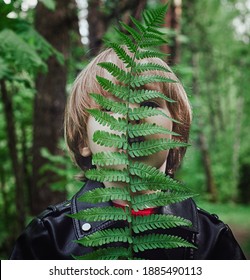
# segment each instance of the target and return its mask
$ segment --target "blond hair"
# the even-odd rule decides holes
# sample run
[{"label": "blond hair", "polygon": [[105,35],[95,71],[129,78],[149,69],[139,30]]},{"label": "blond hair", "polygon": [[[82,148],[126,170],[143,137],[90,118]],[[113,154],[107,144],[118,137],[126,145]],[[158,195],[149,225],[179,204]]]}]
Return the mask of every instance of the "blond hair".
[{"label": "blond hair", "polygon": [[[89,114],[86,109],[95,107],[97,106],[91,98],[89,94],[92,93],[98,93],[104,96],[109,95],[99,84],[96,79],[96,75],[103,77],[117,84],[117,80],[103,68],[97,65],[99,62],[111,62],[115,64],[120,68],[127,71],[123,62],[120,60],[112,49],[107,49],[94,58],[82,72],[78,76],[75,81],[66,107],[65,116],[65,137],[67,145],[74,161],[82,170],[85,170],[91,168],[91,157],[87,158],[82,156],[80,153],[80,147],[88,146],[87,131],[87,122]],[[158,58],[150,58],[142,60],[145,62],[156,63],[168,68],[170,72],[154,71],[149,71],[146,73],[164,76],[178,82],[174,83],[152,83],[144,86],[145,89],[153,89],[162,92],[168,97],[176,101],[177,102],[167,104],[171,117],[179,121],[181,123],[173,123],[173,131],[181,135],[179,136],[173,136],[173,139],[183,142],[188,142],[189,132],[191,121],[191,109],[185,90],[167,64],[162,60]],[[179,166],[186,151],[185,147],[170,149],[167,161],[166,173],[169,175],[173,175]],[[125,48],[128,53],[130,52]]]}]

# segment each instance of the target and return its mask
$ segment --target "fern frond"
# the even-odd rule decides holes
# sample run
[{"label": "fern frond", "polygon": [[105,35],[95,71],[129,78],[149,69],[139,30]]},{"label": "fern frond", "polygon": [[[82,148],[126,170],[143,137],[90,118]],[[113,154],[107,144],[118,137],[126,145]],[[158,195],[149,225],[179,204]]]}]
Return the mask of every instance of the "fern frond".
[{"label": "fern frond", "polygon": [[101,125],[105,126],[109,126],[111,130],[119,131],[121,132],[125,132],[126,130],[126,122],[124,119],[120,118],[116,119],[116,118],[105,112],[101,111],[97,109],[86,109],[86,110],[90,115],[94,117],[96,121],[98,121]]},{"label": "fern frond", "polygon": [[140,87],[150,83],[173,83],[177,82],[173,80],[169,78],[168,78],[158,75],[146,75],[144,76],[133,76],[131,79],[130,83],[131,87]]},{"label": "fern frond", "polygon": [[179,202],[189,198],[193,196],[192,195],[188,193],[182,193],[162,192],[157,192],[155,193],[151,193],[134,196],[132,199],[132,206],[135,211],[142,210],[146,208],[156,207],[161,206],[167,205]]},{"label": "fern frond", "polygon": [[162,59],[162,58],[166,57],[166,54],[162,52],[153,50],[141,50],[137,51],[137,52],[135,56],[137,60],[141,60],[147,58],[158,58]]},{"label": "fern frond", "polygon": [[107,206],[109,207],[99,207],[89,208],[85,210],[82,210],[74,214],[68,215],[69,216],[76,219],[85,221],[90,222],[100,221],[115,220],[113,221],[122,220],[126,220],[131,221],[130,215],[121,208],[117,207]]},{"label": "fern frond", "polygon": [[142,106],[144,107],[132,108],[134,109],[129,108],[128,112],[128,116],[130,120],[139,120],[147,118],[153,116],[160,115],[165,117],[168,118],[168,115],[162,111],[156,108],[149,107],[147,106]]},{"label": "fern frond", "polygon": [[87,177],[88,179],[100,182],[106,182],[104,181],[113,182],[119,182],[117,181],[125,182],[129,183],[130,179],[130,178],[126,169],[124,170],[106,169],[90,169],[85,172],[86,179]]},{"label": "fern frond", "polygon": [[153,63],[139,63],[133,68],[133,72],[136,73],[140,73],[148,71],[156,71],[171,72],[168,68],[163,66],[159,64]]},{"label": "fern frond", "polygon": [[136,53],[137,49],[137,46],[135,45],[130,37],[124,33],[123,33],[117,29],[116,30],[120,37],[122,42],[127,46],[131,53]]},{"label": "fern frond", "polygon": [[135,29],[124,23],[120,21],[121,26],[128,32],[131,34],[135,41],[137,41],[137,42],[141,40],[141,38],[142,38],[140,33],[135,30]]},{"label": "fern frond", "polygon": [[148,178],[132,177],[130,181],[130,187],[132,192],[135,192],[149,190],[158,191],[156,190],[168,191],[185,192],[185,193],[190,192],[191,194],[191,191],[185,186],[181,183],[173,179],[168,176],[165,176],[164,178],[160,176],[156,176],[156,178],[152,177]]},{"label": "fern frond", "polygon": [[119,58],[123,61],[126,66],[126,68],[133,67],[135,66],[135,63],[132,57],[129,56],[126,52],[119,44],[115,43],[111,42],[113,43],[109,43],[109,45],[115,52]]},{"label": "fern frond", "polygon": [[158,8],[149,10],[145,10],[142,15],[145,22],[147,26],[151,27],[152,26],[158,26],[164,23],[165,16],[167,9],[168,5],[165,5]]},{"label": "fern frond", "polygon": [[128,165],[129,163],[128,158],[126,154],[121,152],[101,152],[92,155],[92,164],[95,165],[101,166],[116,165],[122,165],[120,164]]},{"label": "fern frond", "polygon": [[91,191],[89,191],[83,194],[79,199],[79,201],[84,202],[88,202],[90,201],[94,203],[106,202],[112,200],[125,200],[129,201],[131,200],[129,192],[126,188],[112,187],[108,188],[98,188]]},{"label": "fern frond", "polygon": [[128,101],[129,97],[129,91],[128,87],[123,86],[112,83],[113,82],[105,78],[101,77],[97,75],[96,78],[98,82],[101,86],[103,89],[117,97],[125,101]]},{"label": "fern frond", "polygon": [[[135,162],[131,161],[130,163],[130,167],[129,171],[131,175],[135,175],[141,178],[145,178],[147,180],[154,179],[155,181],[164,182],[165,182],[165,174],[164,174],[156,168],[152,166],[139,162]],[[131,179],[132,181],[132,178]]]},{"label": "fern frond", "polygon": [[95,93],[90,93],[90,95],[95,101],[98,104],[103,108],[107,110],[109,110],[115,113],[120,113],[118,114],[126,115],[128,110],[128,109],[125,103],[119,102],[114,101],[99,94]]},{"label": "fern frond", "polygon": [[164,40],[159,41],[161,40],[145,39],[144,38],[143,43],[142,41],[139,45],[140,48],[148,48],[156,46],[159,46],[167,42]]},{"label": "fern frond", "polygon": [[146,216],[138,216],[132,217],[132,227],[134,232],[137,233],[143,232],[149,230],[157,229],[160,228],[164,229],[177,227],[182,226],[189,227],[193,224],[190,221],[181,217],[171,215],[153,214],[152,215]]},{"label": "fern frond", "polygon": [[131,21],[132,21],[140,33],[141,32],[143,34],[146,32],[147,28],[140,22],[135,18],[132,16],[130,16]]},{"label": "fern frond", "polygon": [[99,246],[113,242],[125,242],[132,243],[132,239],[130,235],[130,232],[128,227],[124,227],[126,228],[118,228],[103,230],[94,233],[90,235],[87,236],[76,242],[81,244],[81,245],[94,247]]},{"label": "fern frond", "polygon": [[114,77],[121,82],[125,84],[129,82],[130,78],[130,75],[128,73],[121,69],[113,63],[109,62],[100,62],[102,63],[98,63],[98,65],[105,69]]},{"label": "fern frond", "polygon": [[159,138],[161,139],[153,139],[142,142],[135,142],[128,146],[128,150],[129,156],[133,157],[132,158],[136,157],[147,156],[158,152],[163,150],[167,150],[179,147],[185,147],[189,146],[189,144],[181,142],[175,141],[171,139]]},{"label": "fern frond", "polygon": [[129,258],[129,253],[128,249],[123,247],[119,246],[119,250],[117,247],[112,247],[101,249],[96,250],[83,256],[74,256],[74,259],[79,260],[112,260],[125,259]]},{"label": "fern frond", "polygon": [[141,103],[141,102],[155,98],[160,98],[166,101],[172,103],[177,101],[174,100],[169,98],[162,93],[154,90],[147,90],[141,89],[139,90],[130,90],[130,92],[129,101],[132,103]]},{"label": "fern frond", "polygon": [[159,126],[155,124],[145,123],[137,124],[133,124],[129,123],[128,126],[128,134],[130,138],[135,138],[135,137],[151,135],[156,134],[162,134],[175,135],[179,135],[174,132],[170,130],[163,127]]},{"label": "fern frond", "polygon": [[127,149],[127,145],[128,145],[125,137],[122,133],[122,135],[118,135],[104,131],[95,131],[93,135],[93,141],[98,144],[103,146],[110,147],[120,148]]},{"label": "fern frond", "polygon": [[163,234],[149,234],[147,235],[134,237],[133,242],[133,248],[135,252],[143,251],[151,249],[155,249],[159,248],[170,249],[174,248],[185,247],[196,248],[194,245],[183,239],[181,237]]}]

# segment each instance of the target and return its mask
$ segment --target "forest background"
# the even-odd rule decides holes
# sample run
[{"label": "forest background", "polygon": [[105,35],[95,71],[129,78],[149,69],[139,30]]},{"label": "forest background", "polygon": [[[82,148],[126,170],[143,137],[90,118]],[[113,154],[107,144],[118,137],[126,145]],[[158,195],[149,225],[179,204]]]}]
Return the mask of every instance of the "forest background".
[{"label": "forest background", "polygon": [[[113,28],[118,26],[119,19],[131,25],[129,14],[139,19],[144,8],[165,4],[166,0],[30,0],[0,0],[0,192],[0,259],[8,258],[15,240],[30,220],[50,205],[64,200],[69,197],[81,187],[81,183],[73,178],[81,171],[71,162],[63,140],[63,117],[67,95],[76,76],[92,58],[104,48],[103,38],[113,38]],[[250,260],[250,139],[249,135],[250,107],[250,0],[171,0],[165,21],[165,30],[169,44],[161,49],[168,54],[168,62],[182,82],[188,94],[193,110],[193,121],[190,139],[191,146],[176,177],[200,195],[196,199],[199,206],[217,215],[230,225],[246,255]]]}]

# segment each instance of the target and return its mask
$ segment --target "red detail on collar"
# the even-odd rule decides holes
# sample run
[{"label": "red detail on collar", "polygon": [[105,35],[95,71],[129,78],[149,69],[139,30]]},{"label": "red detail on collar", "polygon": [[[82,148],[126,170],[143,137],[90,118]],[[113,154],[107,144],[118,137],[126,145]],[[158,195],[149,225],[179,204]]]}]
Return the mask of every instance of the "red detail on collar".
[{"label": "red detail on collar", "polygon": [[[157,208],[146,208],[148,209],[138,210],[139,211],[132,210],[132,215],[135,216],[147,216],[155,213],[156,209]],[[115,207],[119,207],[125,209],[126,206],[118,204],[113,202],[113,204]]]}]

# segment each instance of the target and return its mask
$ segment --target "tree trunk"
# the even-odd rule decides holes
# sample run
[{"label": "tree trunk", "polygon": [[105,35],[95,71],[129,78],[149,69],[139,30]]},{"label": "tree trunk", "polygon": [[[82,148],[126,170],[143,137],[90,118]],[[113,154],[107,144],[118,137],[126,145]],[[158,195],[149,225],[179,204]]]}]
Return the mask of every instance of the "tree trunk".
[{"label": "tree trunk", "polygon": [[[210,196],[210,201],[215,203],[218,199],[217,194],[217,189],[215,184],[213,175],[212,171],[210,155],[205,135],[202,129],[203,128],[203,124],[200,116],[196,116],[198,121],[197,123],[199,131],[198,132],[198,141],[201,153],[202,161],[205,173],[206,179],[206,190],[207,192]],[[197,54],[194,53],[192,58],[193,72],[193,93],[196,97],[200,95],[200,91],[198,81],[198,71]]]},{"label": "tree trunk", "polygon": [[104,1],[98,0],[88,0],[88,14],[87,18],[89,29],[89,56],[93,57],[100,52],[103,45],[103,37],[107,31],[110,24],[112,20],[117,22],[122,19],[125,22],[130,25],[131,23],[130,18],[129,20],[129,15],[133,15],[135,18],[139,19],[142,11],[146,5],[147,0],[132,1],[130,0],[123,0],[117,1],[117,5],[113,5],[112,9],[109,9],[108,13],[103,10],[102,6]]},{"label": "tree trunk", "polygon": [[[32,214],[37,214],[47,206],[65,199],[65,191],[51,191],[50,185],[57,180],[57,176],[51,172],[47,172],[42,175],[39,170],[42,166],[47,163],[47,160],[41,156],[40,152],[41,148],[45,147],[53,154],[60,154],[61,152],[58,148],[58,141],[63,135],[63,118],[66,100],[67,63],[62,65],[53,57],[48,58],[48,73],[38,75],[36,82],[37,93],[35,98],[34,111],[33,169],[32,188],[31,196],[32,198],[31,204]],[[74,0],[56,0],[56,11],[49,11],[40,1],[36,9],[35,24],[36,28],[54,48],[62,53],[67,61],[70,49],[70,32],[76,21],[78,21],[77,14],[76,4]]]},{"label": "tree trunk", "polygon": [[[178,34],[180,31],[181,25],[180,27],[180,22],[182,10],[182,6],[181,1],[171,1],[168,7],[168,9],[167,13],[165,17],[165,22],[164,26],[170,29],[175,32],[171,39],[169,43],[164,45],[161,47],[162,51],[166,53],[166,54],[170,54],[170,57],[168,59],[168,64],[171,65],[175,65],[179,63],[180,61],[180,43],[178,39]],[[166,0],[162,0],[162,4],[166,4],[170,1]]]},{"label": "tree trunk", "polygon": [[10,155],[15,181],[15,203],[17,224],[17,231],[20,232],[24,228],[25,224],[25,215],[24,190],[22,168],[19,161],[18,155],[17,142],[16,129],[15,125],[13,105],[11,96],[9,92],[7,92],[6,84],[4,80],[0,81],[2,100],[3,102],[5,118],[7,127],[8,147]]}]

